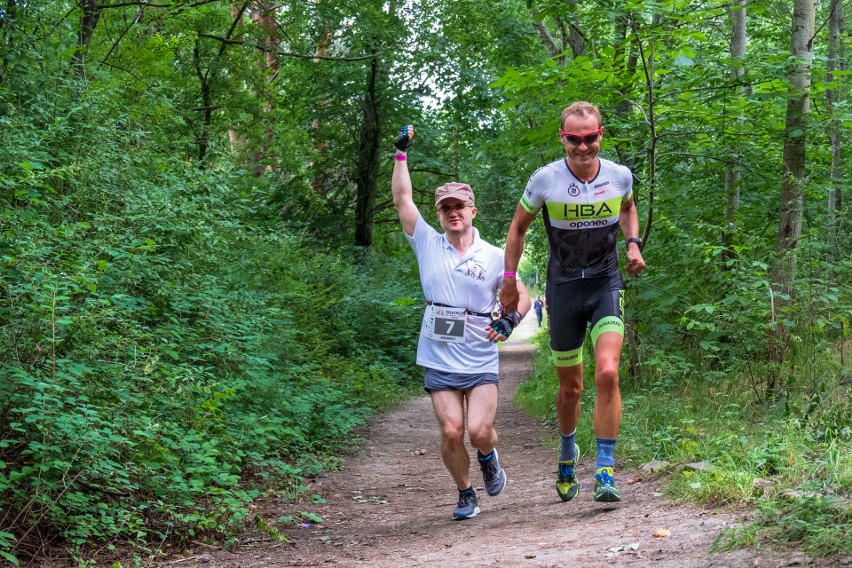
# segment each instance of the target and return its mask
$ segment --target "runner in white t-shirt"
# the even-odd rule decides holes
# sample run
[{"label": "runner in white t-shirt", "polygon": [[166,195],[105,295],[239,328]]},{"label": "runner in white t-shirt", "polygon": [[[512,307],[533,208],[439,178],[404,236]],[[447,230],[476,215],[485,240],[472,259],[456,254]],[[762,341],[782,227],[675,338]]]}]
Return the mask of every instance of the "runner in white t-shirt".
[{"label": "runner in white t-shirt", "polygon": [[[497,435],[494,425],[498,399],[498,357],[497,342],[505,340],[531,307],[530,299],[523,285],[518,283],[519,300],[515,311],[493,321],[489,315],[496,306],[498,290],[503,280],[504,255],[502,250],[482,240],[471,222],[476,215],[474,194],[469,185],[452,181],[437,188],[435,194],[438,220],[445,233],[439,233],[424,220],[414,201],[406,154],[414,135],[413,125],[400,129],[392,181],[393,200],[404,232],[417,257],[424,296],[427,300],[417,351],[417,364],[425,367],[424,388],[430,393],[434,411],[441,430],[443,461],[459,489],[459,502],[452,516],[456,520],[470,519],[479,513],[478,499],[471,485],[469,456],[465,441],[466,429],[472,446],[476,448],[486,493],[497,496],[505,487],[506,475],[499,463],[496,449]],[[465,428],[465,401],[467,405],[467,428]]]}]

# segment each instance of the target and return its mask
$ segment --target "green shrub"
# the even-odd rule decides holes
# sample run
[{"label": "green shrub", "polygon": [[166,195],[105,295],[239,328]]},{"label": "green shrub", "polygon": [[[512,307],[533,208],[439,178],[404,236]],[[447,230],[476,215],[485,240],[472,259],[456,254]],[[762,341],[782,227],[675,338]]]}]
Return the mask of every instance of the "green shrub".
[{"label": "green shrub", "polygon": [[[39,535],[62,535],[73,548],[117,539],[149,544],[206,533],[228,534],[240,527],[249,515],[248,503],[269,489],[300,487],[302,477],[339,463],[338,452],[354,429],[376,408],[386,408],[415,392],[420,381],[412,365],[421,309],[407,298],[417,279],[409,264],[389,263],[379,253],[364,254],[353,264],[352,251],[310,247],[301,236],[275,232],[263,212],[269,186],[232,168],[203,171],[170,156],[139,155],[133,148],[137,134],[109,131],[115,145],[95,145],[72,167],[63,166],[59,155],[16,165],[14,156],[28,153],[23,137],[0,161],[2,187],[17,187],[0,214],[0,278],[5,292],[0,300],[0,373],[0,516],[10,521],[0,535],[0,549],[5,559],[37,547]],[[97,138],[110,128],[107,120],[87,134]]]}]

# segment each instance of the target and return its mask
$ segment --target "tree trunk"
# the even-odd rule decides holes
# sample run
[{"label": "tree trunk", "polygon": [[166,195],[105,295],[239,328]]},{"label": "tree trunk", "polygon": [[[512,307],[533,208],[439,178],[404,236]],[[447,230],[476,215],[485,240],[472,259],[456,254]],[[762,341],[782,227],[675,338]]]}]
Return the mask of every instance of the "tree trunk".
[{"label": "tree trunk", "polygon": [[[631,22],[630,15],[622,14],[617,17],[615,28],[615,34],[616,40],[614,57],[615,61],[624,60],[623,68],[618,71],[623,79],[620,86],[620,92],[629,93],[632,88],[632,77],[635,75],[638,63],[637,50],[632,47],[627,37]],[[629,97],[624,97],[616,106],[615,113],[619,117],[619,123],[627,123],[634,110],[634,105]],[[620,145],[616,144],[616,152],[621,163],[634,171],[638,163],[638,157],[634,154],[626,154]],[[639,35],[634,33],[634,37]]]},{"label": "tree trunk", "polygon": [[585,53],[586,39],[580,28],[579,13],[579,6],[577,0],[567,0],[569,8],[568,21],[569,19],[569,31],[567,39],[567,43],[571,48],[572,54],[575,59]]},{"label": "tree trunk", "polygon": [[[656,144],[659,138],[656,129],[655,106],[656,102],[655,83],[655,40],[652,35],[649,43],[647,56],[643,45],[636,20],[631,15],[631,25],[634,33],[637,37],[637,46],[642,63],[646,84],[646,91],[647,109],[645,113],[647,126],[649,130],[647,154],[648,164],[648,177],[647,184],[648,188],[646,221],[642,235],[643,246],[647,244],[652,229],[655,201],[656,173]],[[654,14],[653,24],[659,24],[662,17],[660,14]]]},{"label": "tree trunk", "polygon": [[[277,79],[280,68],[280,64],[277,53],[280,47],[277,37],[277,23],[273,14],[275,8],[269,0],[256,0],[255,9],[252,13],[252,19],[258,27],[264,31],[265,57],[264,62],[260,62],[261,70],[267,73],[266,85],[270,85]],[[264,137],[254,157],[254,165],[253,172],[255,176],[261,176],[264,172],[273,170],[274,157],[270,154],[273,141],[273,133],[269,125],[272,119],[265,120]],[[274,109],[271,94],[263,93],[267,101],[263,110],[268,116]]]},{"label": "tree trunk", "polygon": [[[727,261],[733,257],[732,247],[736,233],[736,219],[740,198],[741,169],[740,156],[738,155],[726,164],[725,185],[725,194],[726,204],[724,213],[725,217],[725,227],[722,234],[722,240],[723,252],[721,256],[722,264],[722,271],[731,269]],[[745,55],[746,41],[746,0],[735,0],[730,12],[732,27],[732,34],[730,44],[730,50],[732,62],[732,76],[738,86],[737,91],[740,96],[745,95],[745,88],[743,84],[744,72],[742,61]]]},{"label": "tree trunk", "polygon": [[356,220],[355,241],[358,246],[371,246],[376,195],[376,189],[379,166],[380,120],[380,104],[377,94],[377,87],[379,79],[379,66],[378,53],[373,49],[368,76],[364,104],[363,122],[358,144],[355,182],[357,191],[356,204]]},{"label": "tree trunk", "polygon": [[[790,343],[789,330],[787,324],[796,270],[796,247],[801,234],[805,180],[806,135],[807,127],[805,119],[809,111],[809,99],[815,18],[815,0],[795,0],[793,14],[791,52],[794,62],[789,74],[789,93],[787,103],[779,222],[776,247],[778,257],[771,278],[775,307],[775,325],[770,326],[769,354],[772,361],[780,363],[788,359]],[[783,386],[770,379],[769,389],[771,394],[782,394]]]},{"label": "tree trunk", "polygon": [[[630,81],[636,71],[638,59],[628,42],[627,34],[630,23],[628,15],[620,15],[617,20],[615,30],[616,44],[615,61],[623,61],[624,68],[618,72],[625,79],[620,90],[625,93],[630,92]],[[625,342],[629,348],[628,377],[633,380],[641,380],[641,360],[638,346],[640,342],[637,323],[639,318],[639,314],[637,310],[635,317],[625,319]],[[619,123],[624,124],[628,122],[628,117],[633,113],[633,102],[626,96],[616,106],[615,112],[619,119]],[[625,153],[620,146],[616,144],[616,152],[621,163],[634,171],[638,162],[636,155]],[[639,196],[638,191],[634,191],[634,199],[638,200]],[[629,51],[628,57],[622,57]]]},{"label": "tree trunk", "polygon": [[568,61],[568,57],[565,53],[569,47],[574,58],[585,54],[586,38],[580,26],[579,17],[579,0],[566,0],[567,6],[567,13],[563,16],[556,15],[552,17],[559,32],[559,41],[552,35],[539,12],[531,6],[531,14],[534,27],[538,33],[542,45],[550,59],[558,56],[557,65],[564,66]]},{"label": "tree trunk", "polygon": [[548,57],[552,58],[558,55],[562,51],[557,44],[555,39],[550,32],[543,20],[533,10],[532,16],[533,25],[539,35],[542,46],[543,46]]},{"label": "tree trunk", "polygon": [[[323,165],[328,144],[319,138],[322,123],[319,117],[319,110],[329,106],[330,102],[327,98],[318,102],[319,108],[315,110],[315,116],[311,122],[311,137],[313,144],[313,155],[317,157],[311,160],[309,166],[314,175],[311,185],[314,191],[321,197],[326,197],[329,192],[326,182],[326,177]],[[322,60],[317,58],[327,56],[333,38],[333,34],[330,26],[321,19],[319,19],[324,28],[316,49],[314,63],[317,64]],[[317,0],[316,6],[319,11],[321,0]]]},{"label": "tree trunk", "polygon": [[5,9],[0,15],[0,42],[8,49],[4,49],[3,59],[0,74],[0,86],[5,82],[5,78],[8,73],[8,68],[13,50],[14,46],[14,39],[13,27],[14,27],[18,8],[16,0],[7,0]]},{"label": "tree trunk", "polygon": [[[213,84],[210,79],[211,75],[210,65],[205,72],[202,67],[200,40],[196,38],[193,49],[193,62],[196,74],[199,80],[202,106],[198,110],[203,113],[202,125],[197,136],[198,152],[198,167],[202,170],[206,169],[206,155],[209,148],[213,112],[217,108],[213,103]],[[251,0],[246,0],[238,11],[234,9],[232,4],[232,12],[233,20],[225,36],[225,41],[221,42],[215,59],[222,58],[234,34],[242,20],[243,14],[249,7]],[[232,144],[239,140],[229,132]]]},{"label": "tree trunk", "polygon": [[832,153],[831,181],[829,186],[828,203],[829,222],[828,227],[828,243],[827,264],[831,272],[836,259],[837,241],[837,229],[839,213],[842,207],[842,180],[841,157],[842,140],[841,120],[835,107],[845,100],[843,73],[846,67],[843,35],[844,31],[843,8],[843,0],[831,0],[829,23],[829,46],[827,68],[827,83],[832,84],[836,79],[838,86],[827,89],[826,94],[828,108],[831,118],[829,130]]},{"label": "tree trunk", "polygon": [[197,38],[193,50],[193,60],[196,73],[200,83],[200,92],[202,105],[200,110],[203,114],[202,124],[196,138],[198,147],[198,167],[203,170],[206,166],[206,156],[209,145],[209,137],[210,127],[212,123],[212,115],[213,109],[211,87],[207,75],[202,71],[201,67],[200,44]]},{"label": "tree trunk", "polygon": [[79,26],[77,48],[73,54],[72,61],[77,77],[81,79],[85,78],[85,55],[99,19],[101,7],[98,4],[97,0],[80,0],[79,8],[83,11]]}]

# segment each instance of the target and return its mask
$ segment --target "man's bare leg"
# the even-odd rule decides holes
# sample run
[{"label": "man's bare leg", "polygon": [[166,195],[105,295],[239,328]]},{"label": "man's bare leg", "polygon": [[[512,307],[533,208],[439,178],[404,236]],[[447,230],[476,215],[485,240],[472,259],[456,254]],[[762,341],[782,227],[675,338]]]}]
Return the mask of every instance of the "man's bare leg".
[{"label": "man's bare leg", "polygon": [[460,491],[470,487],[470,458],[464,443],[465,426],[464,415],[464,395],[462,391],[432,391],[431,395],[434,411],[441,430],[441,455],[444,463]]}]

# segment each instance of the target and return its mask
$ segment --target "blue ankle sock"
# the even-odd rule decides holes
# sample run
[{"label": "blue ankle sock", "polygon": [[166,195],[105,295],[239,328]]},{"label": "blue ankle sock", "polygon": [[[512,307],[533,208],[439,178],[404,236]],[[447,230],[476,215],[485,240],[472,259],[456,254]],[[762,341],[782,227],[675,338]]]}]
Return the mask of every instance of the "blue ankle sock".
[{"label": "blue ankle sock", "polygon": [[570,461],[576,459],[575,452],[575,439],[576,429],[567,435],[560,433],[561,439],[561,444],[560,461]]},{"label": "blue ankle sock", "polygon": [[599,469],[603,467],[609,467],[614,468],[615,464],[614,451],[617,439],[596,438],[597,446],[596,464],[595,469]]},{"label": "blue ankle sock", "polygon": [[494,451],[493,451],[486,455],[483,454],[477,450],[477,456],[479,461],[481,462],[485,462],[491,460],[494,454]]}]

